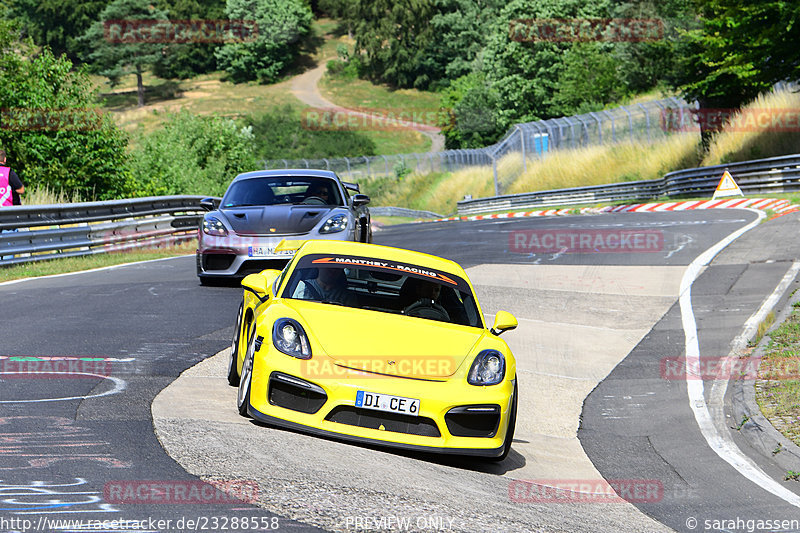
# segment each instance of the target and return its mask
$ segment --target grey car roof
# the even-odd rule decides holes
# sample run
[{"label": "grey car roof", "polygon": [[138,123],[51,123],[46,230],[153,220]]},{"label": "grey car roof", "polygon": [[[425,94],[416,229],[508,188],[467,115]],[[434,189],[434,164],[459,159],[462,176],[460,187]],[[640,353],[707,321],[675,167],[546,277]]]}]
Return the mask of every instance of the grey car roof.
[{"label": "grey car roof", "polygon": [[315,169],[277,169],[275,170],[262,170],[243,173],[236,176],[233,181],[259,177],[280,177],[284,176],[289,177],[320,177],[334,179],[339,179],[337,175],[332,171]]}]

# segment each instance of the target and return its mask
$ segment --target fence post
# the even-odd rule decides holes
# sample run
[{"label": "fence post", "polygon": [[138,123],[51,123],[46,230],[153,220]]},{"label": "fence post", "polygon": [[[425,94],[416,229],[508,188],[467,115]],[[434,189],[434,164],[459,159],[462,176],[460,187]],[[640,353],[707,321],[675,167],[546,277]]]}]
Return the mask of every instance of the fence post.
[{"label": "fence post", "polygon": [[493,176],[494,180],[495,196],[499,196],[500,195],[498,178],[497,168],[497,164],[496,159],[492,156]]},{"label": "fence post", "polygon": [[644,111],[646,120],[646,124],[648,143],[652,142],[651,141],[651,134],[650,127],[651,129],[650,117],[648,108],[643,105],[644,104],[639,103],[638,106]]},{"label": "fence post", "polygon": [[598,144],[602,144],[603,142],[602,137],[602,121],[597,117],[596,113],[590,111],[589,115],[596,120],[598,129]]},{"label": "fence post", "polygon": [[633,131],[633,125],[632,116],[629,110],[624,106],[620,106],[621,109],[627,114],[629,121],[629,126],[630,134],[629,136],[631,140],[631,142],[634,142]]},{"label": "fence post", "polygon": [[568,124],[570,128],[570,131],[572,148],[576,147],[575,135],[573,122],[571,121],[569,117],[564,117]]},{"label": "fence post", "polygon": [[521,149],[522,160],[523,166],[523,172],[527,172],[526,153],[525,140],[525,136],[522,130],[519,125],[516,128],[520,135]]},{"label": "fence post", "polygon": [[388,165],[388,161],[386,157],[387,156],[382,155],[380,156],[384,159],[385,165],[385,175],[388,176],[389,174]]},{"label": "fence post", "polygon": [[367,156],[363,156],[366,163],[367,169],[367,176],[369,177],[371,176],[370,161],[368,157]]},{"label": "fence post", "polygon": [[323,160],[326,164],[326,170],[330,170],[330,166],[329,162],[327,158],[323,158]]},{"label": "fence post", "polygon": [[612,143],[616,143],[615,122],[614,118],[613,117],[608,110],[603,111],[603,112],[606,116],[610,118],[612,126]]}]

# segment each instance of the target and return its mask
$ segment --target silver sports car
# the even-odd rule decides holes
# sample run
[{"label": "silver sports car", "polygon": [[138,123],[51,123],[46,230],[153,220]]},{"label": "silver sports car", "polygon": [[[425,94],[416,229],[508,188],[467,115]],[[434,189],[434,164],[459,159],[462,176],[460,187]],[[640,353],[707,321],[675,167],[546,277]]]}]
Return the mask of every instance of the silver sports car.
[{"label": "silver sports car", "polygon": [[221,200],[209,198],[202,200],[201,205],[208,210],[198,233],[197,272],[202,284],[225,278],[240,278],[247,274],[265,269],[282,269],[292,256],[274,250],[278,243],[285,238],[298,239],[328,239],[370,242],[372,238],[369,211],[366,206],[370,197],[360,193],[357,185],[343,182],[332,171],[292,169],[248,172],[238,175],[229,186]]}]

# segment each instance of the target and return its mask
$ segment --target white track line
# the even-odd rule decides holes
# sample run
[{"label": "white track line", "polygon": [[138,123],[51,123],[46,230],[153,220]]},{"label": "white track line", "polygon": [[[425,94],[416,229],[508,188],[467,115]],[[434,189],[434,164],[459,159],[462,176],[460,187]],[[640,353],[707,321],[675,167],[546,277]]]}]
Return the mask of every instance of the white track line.
[{"label": "white track line", "polygon": [[730,370],[722,370],[733,368],[732,366],[739,357],[749,341],[755,334],[759,326],[781,298],[800,270],[800,261],[795,261],[784,276],[770,296],[766,298],[760,308],[748,318],[741,333],[735,338],[731,345],[731,350],[720,367],[720,371],[714,379],[709,398],[709,404],[715,416],[715,422],[718,430],[722,431],[726,425],[723,409],[724,397],[729,381],[729,375],[724,376],[721,374],[729,374]]},{"label": "white track line", "polygon": [[175,259],[181,257],[187,257],[195,255],[193,254],[187,254],[185,255],[175,256],[155,259],[138,261],[113,265],[86,270],[82,270],[70,272],[25,278],[21,278],[2,282],[0,282],[0,287],[20,283],[27,281],[61,277],[78,275],[83,274],[115,269],[138,264],[145,263],[165,261]]},{"label": "white track line", "polygon": [[723,249],[740,236],[760,223],[765,216],[764,212],[756,211],[758,218],[753,222],[727,236],[695,259],[688,267],[681,281],[680,300],[681,317],[685,336],[685,362],[687,370],[686,380],[689,403],[701,432],[711,449],[721,458],[732,466],[741,474],[765,490],[777,496],[796,507],[800,507],[800,496],[787,489],[767,474],[742,452],[728,436],[721,435],[716,429],[704,398],[704,385],[701,376],[690,376],[688,369],[699,368],[699,346],[696,323],[691,304],[691,286],[698,276],[702,268],[706,265]]}]

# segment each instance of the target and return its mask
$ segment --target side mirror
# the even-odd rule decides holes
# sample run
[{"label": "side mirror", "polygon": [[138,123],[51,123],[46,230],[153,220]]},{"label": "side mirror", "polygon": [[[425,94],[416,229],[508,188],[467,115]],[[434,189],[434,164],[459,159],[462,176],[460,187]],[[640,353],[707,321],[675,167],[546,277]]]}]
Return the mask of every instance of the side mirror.
[{"label": "side mirror", "polygon": [[271,290],[271,286],[281,273],[279,270],[264,270],[262,272],[248,275],[242,280],[241,285],[247,290],[254,294],[262,301],[269,299],[272,295]]},{"label": "side mirror", "polygon": [[200,207],[208,211],[212,211],[218,208],[220,203],[221,199],[208,197],[210,198],[204,198],[200,200]]},{"label": "side mirror", "polygon": [[499,335],[506,331],[515,329],[517,327],[518,323],[517,319],[511,314],[505,311],[498,311],[495,318],[494,324],[491,331],[494,335]]},{"label": "side mirror", "polygon": [[351,202],[353,207],[356,207],[366,205],[370,202],[370,197],[366,195],[362,194],[357,194],[352,197]]}]

